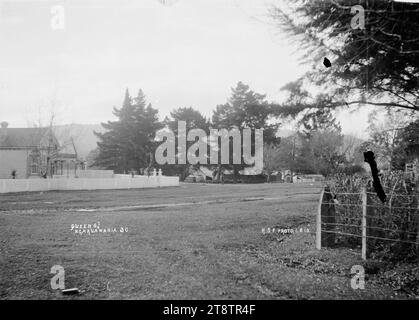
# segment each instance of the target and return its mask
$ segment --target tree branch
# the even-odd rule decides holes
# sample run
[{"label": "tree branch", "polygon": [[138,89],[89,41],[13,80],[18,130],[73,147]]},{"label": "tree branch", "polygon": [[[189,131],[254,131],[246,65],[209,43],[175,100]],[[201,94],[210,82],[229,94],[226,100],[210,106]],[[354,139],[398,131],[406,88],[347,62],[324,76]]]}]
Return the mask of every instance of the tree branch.
[{"label": "tree branch", "polygon": [[419,106],[410,106],[397,103],[385,102],[375,102],[369,101],[358,100],[354,101],[347,102],[343,101],[337,102],[332,103],[331,107],[337,107],[345,105],[350,106],[348,105],[359,104],[367,104],[376,106],[391,107],[398,107],[412,110],[417,111],[419,111]]}]

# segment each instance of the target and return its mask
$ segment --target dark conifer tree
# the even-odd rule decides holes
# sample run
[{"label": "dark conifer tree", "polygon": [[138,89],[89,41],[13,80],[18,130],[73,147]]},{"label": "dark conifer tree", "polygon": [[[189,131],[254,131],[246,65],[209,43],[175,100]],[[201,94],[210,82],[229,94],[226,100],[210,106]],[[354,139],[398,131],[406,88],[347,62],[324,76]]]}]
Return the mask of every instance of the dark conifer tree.
[{"label": "dark conifer tree", "polygon": [[99,153],[95,160],[95,165],[121,173],[148,167],[150,155],[154,152],[156,145],[154,141],[155,134],[162,126],[158,119],[158,111],[152,108],[151,104],[146,105],[146,100],[143,93],[140,89],[136,98],[132,99],[127,88],[121,109],[114,108],[113,113],[119,120],[102,123],[102,125],[107,131],[103,133],[94,132],[99,137],[98,148]]}]

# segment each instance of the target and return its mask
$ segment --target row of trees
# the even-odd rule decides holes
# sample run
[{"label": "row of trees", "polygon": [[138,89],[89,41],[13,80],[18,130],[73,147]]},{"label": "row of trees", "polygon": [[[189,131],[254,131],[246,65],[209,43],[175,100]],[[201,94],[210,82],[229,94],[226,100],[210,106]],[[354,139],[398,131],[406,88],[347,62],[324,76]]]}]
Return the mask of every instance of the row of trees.
[{"label": "row of trees", "polygon": [[[209,133],[210,128],[228,130],[235,128],[241,130],[245,128],[255,129],[264,128],[264,142],[276,145],[281,141],[276,135],[279,123],[272,121],[272,105],[265,100],[265,96],[254,91],[240,81],[232,91],[231,96],[226,103],[217,106],[213,113],[212,119],[208,119],[199,112],[191,107],[174,109],[163,121],[159,121],[157,110],[147,103],[143,92],[140,90],[135,98],[131,97],[127,88],[121,109],[114,108],[113,114],[117,117],[117,121],[110,121],[101,125],[106,129],[106,133],[95,133],[99,139],[94,165],[113,170],[117,172],[141,171],[154,165],[153,160],[154,151],[159,143],[154,140],[156,132],[164,127],[171,129],[177,136],[178,121],[186,121],[188,131],[197,127]],[[185,177],[188,173],[189,165],[178,164],[162,166],[167,174],[176,174]],[[218,169],[226,168],[232,169],[236,178],[239,170],[244,167],[244,161],[240,164],[217,165]],[[195,142],[188,141],[187,148]],[[232,163],[232,153],[229,157]],[[231,154],[233,148],[229,147]]]},{"label": "row of trees", "polygon": [[[362,171],[362,152],[369,149],[374,150],[382,168],[395,169],[403,169],[406,162],[412,159],[419,152],[419,120],[413,121],[410,115],[402,112],[388,111],[383,121],[379,121],[377,111],[370,115],[368,131],[370,138],[366,141],[350,136],[343,135],[340,126],[329,109],[305,114],[297,123],[298,131],[284,138],[277,137],[279,118],[273,116],[272,105],[265,101],[265,96],[254,92],[246,85],[239,82],[226,103],[217,106],[213,113],[212,119],[208,119],[192,107],[175,109],[163,121],[159,121],[157,110],[147,103],[143,92],[140,89],[136,97],[132,98],[127,89],[121,109],[114,108],[114,115],[119,119],[102,124],[107,132],[95,134],[99,137],[98,148],[95,153],[95,165],[104,168],[111,169],[117,172],[141,171],[156,165],[153,161],[154,152],[159,143],[154,140],[156,132],[164,127],[171,129],[177,135],[178,121],[186,121],[188,131],[197,127],[209,133],[210,128],[264,128],[264,171],[268,176],[277,171],[289,170],[293,173],[318,173],[326,176],[338,172],[352,173]],[[165,174],[178,175],[184,178],[188,175],[190,166],[186,164],[162,165]],[[211,165],[219,170],[223,168],[233,170],[235,178],[244,165]],[[195,141],[187,141],[188,149]],[[232,160],[232,148],[230,144],[230,160]]]},{"label": "row of trees", "polygon": [[[265,96],[253,91],[246,85],[240,82],[232,90],[231,96],[225,104],[218,105],[213,113],[212,119],[208,119],[192,107],[175,109],[163,121],[159,121],[157,110],[147,103],[143,92],[140,90],[135,98],[132,98],[127,89],[121,109],[114,108],[114,114],[118,120],[104,123],[105,133],[95,133],[99,137],[98,148],[95,153],[95,165],[104,168],[111,169],[117,172],[141,171],[156,165],[153,161],[154,152],[159,143],[155,141],[155,133],[164,127],[170,128],[177,136],[178,121],[186,121],[188,131],[197,127],[209,133],[210,128],[221,129],[242,128],[264,128],[264,172],[269,175],[276,171],[290,170],[296,173],[319,173],[325,175],[333,173],[344,167],[350,167],[363,161],[355,149],[360,145],[360,140],[343,135],[339,124],[330,112],[323,112],[313,113],[300,119],[298,123],[299,130],[290,136],[280,139],[277,135],[281,119],[273,116],[272,105],[265,100]],[[162,165],[165,174],[178,175],[184,178],[188,175],[190,166],[186,164]],[[238,171],[244,167],[244,163],[240,165],[212,165],[212,169],[222,170],[223,168],[233,170],[234,177],[238,176]],[[187,150],[195,142],[187,141]],[[234,150],[230,144],[230,161]]]}]

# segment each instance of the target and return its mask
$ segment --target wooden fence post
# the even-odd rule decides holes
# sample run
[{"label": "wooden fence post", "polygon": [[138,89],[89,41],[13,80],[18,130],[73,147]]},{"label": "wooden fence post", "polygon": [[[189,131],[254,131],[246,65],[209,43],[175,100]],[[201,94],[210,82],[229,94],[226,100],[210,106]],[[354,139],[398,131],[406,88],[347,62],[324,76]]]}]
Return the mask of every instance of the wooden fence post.
[{"label": "wooden fence post", "polygon": [[325,187],[321,207],[321,220],[322,226],[324,223],[324,231],[321,237],[321,246],[326,247],[331,247],[335,245],[336,234],[335,233],[335,225],[336,221],[335,212],[335,208],[332,195],[329,187]]},{"label": "wooden fence post", "polygon": [[316,248],[319,250],[321,250],[321,227],[322,229],[321,220],[322,222],[321,212],[324,194],[324,189],[322,189],[320,196],[319,204],[318,206],[318,210],[316,218]]},{"label": "wooden fence post", "polygon": [[416,234],[416,253],[418,261],[419,259],[419,164],[417,163],[416,162],[414,169],[413,175],[414,179],[415,191],[414,200],[414,204],[417,209],[414,216],[416,219],[416,229],[417,227]]},{"label": "wooden fence post", "polygon": [[367,196],[366,187],[362,188],[362,259],[366,261],[367,255],[367,202],[368,198]]},{"label": "wooden fence post", "polygon": [[417,194],[416,194],[413,200],[413,207],[417,209],[415,211],[414,213],[413,220],[416,226],[416,249],[416,254],[418,261],[419,259],[419,195]]},{"label": "wooden fence post", "polygon": [[417,215],[417,221],[416,225],[417,227],[416,244],[416,254],[419,261],[419,205],[417,211],[416,217]]},{"label": "wooden fence post", "polygon": [[418,261],[419,259],[419,186],[417,181],[416,180],[415,187],[415,194],[413,200],[413,205],[416,209],[414,213],[414,220],[416,224],[416,253]]}]

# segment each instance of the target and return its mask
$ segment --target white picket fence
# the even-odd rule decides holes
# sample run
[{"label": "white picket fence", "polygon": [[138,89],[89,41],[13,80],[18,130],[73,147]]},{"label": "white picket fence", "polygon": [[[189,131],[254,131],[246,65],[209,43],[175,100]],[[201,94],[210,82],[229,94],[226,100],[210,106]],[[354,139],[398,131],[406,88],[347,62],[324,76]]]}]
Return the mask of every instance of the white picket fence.
[{"label": "white picket fence", "polygon": [[157,176],[137,176],[134,178],[124,178],[120,177],[110,178],[78,178],[56,179],[0,179],[0,193],[25,192],[60,190],[90,190],[113,189],[125,189],[148,188],[166,187],[173,186],[179,186],[179,177]]}]

